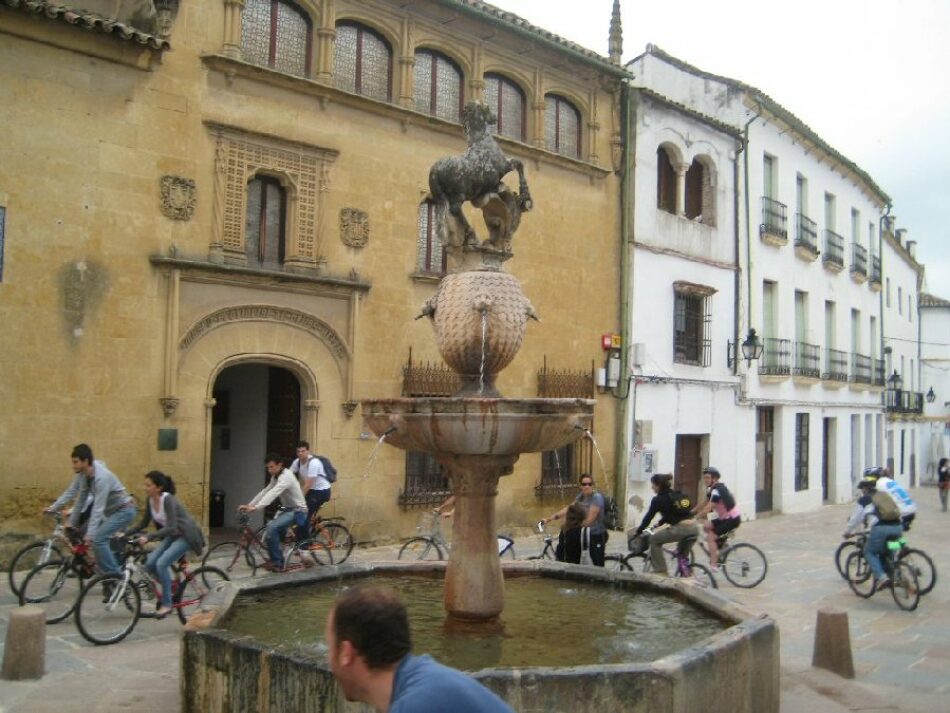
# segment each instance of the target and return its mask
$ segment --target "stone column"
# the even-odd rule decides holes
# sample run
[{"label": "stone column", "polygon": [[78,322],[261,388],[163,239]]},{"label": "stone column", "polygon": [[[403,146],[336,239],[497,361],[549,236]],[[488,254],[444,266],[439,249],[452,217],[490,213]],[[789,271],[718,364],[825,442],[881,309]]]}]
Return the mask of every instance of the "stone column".
[{"label": "stone column", "polygon": [[242,15],[246,0],[224,0],[224,39],[222,51],[225,56],[234,59],[240,59],[242,54],[241,44],[242,36]]},{"label": "stone column", "polygon": [[455,618],[473,620],[492,620],[500,615],[504,607],[504,585],[496,539],[495,501],[499,477],[510,474],[519,455],[461,455],[437,454],[437,459],[446,468],[456,496],[451,554],[445,576],[444,603],[446,611]]},{"label": "stone column", "polygon": [[316,30],[316,51],[314,52],[315,62],[312,72],[313,77],[316,81],[327,84],[332,82],[334,41],[336,37],[335,24],[335,9],[333,0],[324,0],[321,10],[319,26]]},{"label": "stone column", "polygon": [[685,211],[686,173],[690,164],[682,163],[678,163],[675,167],[677,178],[676,201],[676,214],[680,216],[685,216]]},{"label": "stone column", "polygon": [[398,102],[400,106],[411,109],[414,105],[414,76],[415,58],[412,35],[412,21],[407,17],[402,20],[401,31],[401,41],[402,45],[399,60],[399,93]]}]

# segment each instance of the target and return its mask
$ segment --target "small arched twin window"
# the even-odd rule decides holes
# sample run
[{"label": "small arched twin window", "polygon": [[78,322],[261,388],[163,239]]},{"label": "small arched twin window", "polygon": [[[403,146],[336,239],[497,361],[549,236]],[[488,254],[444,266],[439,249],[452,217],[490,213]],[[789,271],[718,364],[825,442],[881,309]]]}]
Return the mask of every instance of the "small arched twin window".
[{"label": "small arched twin window", "polygon": [[580,114],[573,104],[563,97],[553,94],[548,94],[545,98],[545,141],[547,149],[556,153],[574,158],[580,158],[581,136],[581,129]]},{"label": "small arched twin window", "polygon": [[[685,174],[683,202],[683,215],[688,219],[711,225],[715,225],[715,196],[713,186],[713,171],[698,157],[693,159]],[[657,209],[676,215],[678,208],[677,194],[679,189],[676,171],[667,148],[660,146],[657,150]]]},{"label": "small arched twin window", "polygon": [[392,67],[392,51],[388,42],[378,33],[360,24],[349,22],[341,22],[336,25],[336,39],[334,45],[334,80],[337,87],[347,91],[383,101],[391,101]]},{"label": "small arched twin window", "polygon": [[415,52],[414,87],[414,106],[417,111],[454,122],[459,122],[462,108],[462,73],[456,64],[443,54],[427,49],[422,49]]},{"label": "small arched twin window", "polygon": [[310,72],[311,54],[311,21],[309,15],[293,3],[282,0],[246,0],[243,12],[242,29],[242,51],[245,61],[257,65],[270,67],[285,73],[300,76],[308,76]]},{"label": "small arched twin window", "polygon": [[485,86],[484,95],[485,101],[495,114],[497,118],[496,134],[524,142],[526,138],[526,101],[524,93],[518,85],[502,75],[489,73],[485,75]]}]

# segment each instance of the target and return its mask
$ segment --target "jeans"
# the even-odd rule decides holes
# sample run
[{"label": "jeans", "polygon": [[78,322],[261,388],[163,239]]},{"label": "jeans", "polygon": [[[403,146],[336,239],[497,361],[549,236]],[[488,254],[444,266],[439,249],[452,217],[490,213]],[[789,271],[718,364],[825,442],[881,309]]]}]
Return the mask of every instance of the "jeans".
[{"label": "jeans", "polygon": [[654,532],[650,539],[650,557],[654,572],[663,575],[668,575],[666,556],[661,546],[666,543],[678,542],[687,537],[698,537],[700,529],[694,520],[690,519],[674,525],[663,527]]},{"label": "jeans", "polygon": [[306,513],[302,511],[286,510],[279,512],[276,517],[266,525],[266,542],[271,563],[275,566],[283,568],[284,564],[281,546],[284,535],[289,527],[295,524],[300,525],[305,521]]},{"label": "jeans", "polygon": [[308,508],[306,523],[297,527],[297,537],[301,540],[306,538],[310,533],[310,523],[313,516],[320,508],[324,504],[330,500],[331,494],[331,488],[320,490],[312,489],[307,492],[305,498]]},{"label": "jeans", "polygon": [[171,566],[181,558],[189,548],[188,544],[184,537],[166,537],[161,542],[159,546],[149,554],[146,560],[146,567],[152,574],[156,575],[161,585],[161,607],[171,607],[172,601],[171,572]]},{"label": "jeans", "polygon": [[871,528],[865,547],[864,553],[869,564],[875,580],[883,578],[885,573],[881,560],[881,556],[886,550],[886,543],[889,536],[900,536],[904,533],[901,523],[885,524],[880,523]]},{"label": "jeans", "polygon": [[121,508],[101,521],[96,531],[91,535],[93,550],[99,570],[104,573],[119,573],[119,566],[110,546],[110,539],[115,533],[125,530],[134,518],[136,511],[134,506],[130,505]]}]

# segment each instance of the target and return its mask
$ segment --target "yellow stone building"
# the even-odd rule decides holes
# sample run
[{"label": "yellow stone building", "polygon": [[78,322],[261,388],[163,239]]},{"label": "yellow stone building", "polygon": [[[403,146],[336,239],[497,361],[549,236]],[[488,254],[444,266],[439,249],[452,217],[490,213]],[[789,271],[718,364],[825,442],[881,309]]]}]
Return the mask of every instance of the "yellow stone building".
[{"label": "yellow stone building", "polygon": [[[485,100],[500,114],[499,141],[507,155],[524,161],[535,207],[522,221],[507,268],[520,279],[543,322],[530,324],[523,349],[497,382],[506,397],[596,394],[592,370],[603,365],[601,334],[619,331],[620,181],[619,50],[611,61],[476,0],[297,0],[88,0],[73,11],[43,0],[0,0],[0,213],[2,237],[0,376],[0,512],[5,533],[35,529],[38,511],[68,485],[70,447],[84,441],[139,495],[143,473],[155,467],[173,475],[189,508],[206,524],[233,523],[233,510],[264,484],[262,456],[271,449],[290,455],[298,437],[332,459],[341,474],[327,512],[346,516],[359,540],[382,540],[410,535],[420,508],[445,494],[428,458],[383,446],[368,467],[375,443],[361,423],[358,399],[443,392],[448,388],[427,320],[413,320],[443,271],[441,248],[433,238],[427,176],[433,161],[465,150],[458,110],[468,100]],[[585,443],[558,455],[525,454],[499,487],[498,521],[505,529],[529,525],[577,492],[560,486],[588,467],[612,491],[616,401],[598,393],[594,430],[608,470]]]}]

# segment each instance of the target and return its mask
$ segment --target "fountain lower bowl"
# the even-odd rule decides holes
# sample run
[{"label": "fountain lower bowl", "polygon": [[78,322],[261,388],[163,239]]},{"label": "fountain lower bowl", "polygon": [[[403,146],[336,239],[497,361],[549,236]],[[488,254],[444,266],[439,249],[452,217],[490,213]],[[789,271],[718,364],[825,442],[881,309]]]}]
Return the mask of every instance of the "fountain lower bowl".
[{"label": "fountain lower bowl", "polygon": [[517,455],[523,453],[553,450],[576,440],[591,427],[595,401],[583,399],[522,399],[452,397],[448,398],[420,398],[361,400],[363,419],[378,437],[386,434],[386,443],[402,449],[461,455]]}]

